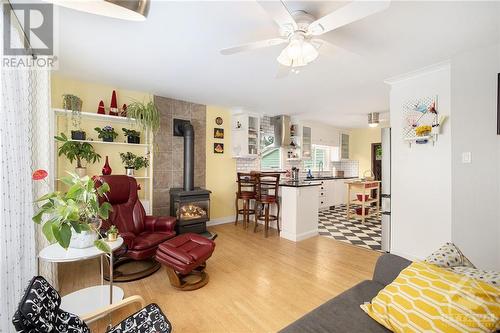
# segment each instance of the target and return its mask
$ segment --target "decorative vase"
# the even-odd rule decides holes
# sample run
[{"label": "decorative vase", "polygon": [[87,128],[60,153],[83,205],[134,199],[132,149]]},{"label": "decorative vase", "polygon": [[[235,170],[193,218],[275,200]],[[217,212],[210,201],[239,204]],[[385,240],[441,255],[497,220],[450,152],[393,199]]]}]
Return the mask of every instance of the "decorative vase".
[{"label": "decorative vase", "polygon": [[108,157],[109,156],[106,156],[105,163],[105,164],[102,169],[102,174],[105,175],[110,175],[112,172],[112,170],[109,164]]},{"label": "decorative vase", "polygon": [[134,168],[125,168],[126,172],[126,175],[132,177],[134,176]]},{"label": "decorative vase", "polygon": [[95,241],[98,239],[98,234],[94,231],[82,231],[78,234],[73,228],[72,231],[72,235],[70,241],[69,247],[72,248],[80,249],[87,248],[93,246]]},{"label": "decorative vase", "polygon": [[117,103],[116,92],[117,91],[113,90],[112,95],[110,107],[110,110],[109,115],[119,116],[118,115],[118,110]]},{"label": "decorative vase", "polygon": [[87,169],[86,167],[78,168],[79,167],[75,168],[75,171],[77,175],[81,178],[86,176],[87,174]]},{"label": "decorative vase", "polygon": [[105,114],[105,111],[104,102],[101,100],[99,103],[98,109],[97,113],[100,114]]}]

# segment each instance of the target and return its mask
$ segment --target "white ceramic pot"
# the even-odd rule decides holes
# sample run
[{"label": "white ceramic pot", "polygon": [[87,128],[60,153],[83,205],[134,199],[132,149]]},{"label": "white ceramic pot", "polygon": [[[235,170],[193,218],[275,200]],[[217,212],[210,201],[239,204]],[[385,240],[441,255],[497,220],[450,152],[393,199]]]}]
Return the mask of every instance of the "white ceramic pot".
[{"label": "white ceramic pot", "polygon": [[70,248],[74,248],[81,249],[90,247],[94,245],[94,243],[98,238],[97,232],[93,231],[82,231],[78,234],[73,228],[72,230],[72,234],[69,246]]},{"label": "white ceramic pot", "polygon": [[126,172],[126,175],[129,176],[133,177],[134,175],[134,169],[132,168],[125,168]]},{"label": "white ceramic pot", "polygon": [[81,167],[83,168],[75,168],[75,171],[77,175],[81,178],[86,176],[87,174],[87,168],[85,167]]}]

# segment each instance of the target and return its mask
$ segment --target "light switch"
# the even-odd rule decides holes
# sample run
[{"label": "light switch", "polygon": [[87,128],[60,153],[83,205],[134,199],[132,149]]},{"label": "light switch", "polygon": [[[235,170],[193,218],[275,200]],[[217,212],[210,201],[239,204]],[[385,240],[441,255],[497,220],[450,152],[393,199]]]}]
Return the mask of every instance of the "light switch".
[{"label": "light switch", "polygon": [[462,155],[462,162],[463,164],[467,164],[471,163],[471,152],[463,152]]}]

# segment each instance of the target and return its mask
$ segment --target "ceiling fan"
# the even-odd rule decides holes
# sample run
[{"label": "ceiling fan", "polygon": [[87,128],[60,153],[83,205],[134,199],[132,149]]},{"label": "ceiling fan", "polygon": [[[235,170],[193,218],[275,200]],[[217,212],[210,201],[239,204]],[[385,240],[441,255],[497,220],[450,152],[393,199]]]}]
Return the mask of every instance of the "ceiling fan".
[{"label": "ceiling fan", "polygon": [[290,71],[297,73],[299,68],[304,66],[315,60],[318,56],[320,51],[324,53],[334,52],[337,47],[330,43],[317,37],[328,32],[364,18],[388,8],[391,0],[371,1],[355,0],[319,19],[304,11],[298,11],[290,13],[282,1],[270,1],[258,0],[259,5],[273,18],[280,28],[280,36],[275,38],[245,44],[220,50],[221,54],[228,55],[251,50],[279,45],[288,44],[281,52],[277,58],[280,68],[277,77],[287,76]]}]

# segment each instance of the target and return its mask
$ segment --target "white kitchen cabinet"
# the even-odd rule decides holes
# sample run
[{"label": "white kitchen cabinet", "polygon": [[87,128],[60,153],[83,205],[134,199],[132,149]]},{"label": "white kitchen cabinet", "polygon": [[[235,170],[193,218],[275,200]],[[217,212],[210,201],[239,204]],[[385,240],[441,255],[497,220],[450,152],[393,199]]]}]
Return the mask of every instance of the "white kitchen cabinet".
[{"label": "white kitchen cabinet", "polygon": [[347,203],[347,185],[345,184],[346,180],[347,179],[335,179],[337,180],[333,180],[334,206],[338,206]]},{"label": "white kitchen cabinet", "polygon": [[259,153],[260,131],[260,117],[257,115],[245,112],[237,112],[233,114],[231,130],[232,154],[233,158],[257,158]]},{"label": "white kitchen cabinet", "polygon": [[303,126],[302,129],[302,159],[308,160],[312,158],[312,136],[311,127]]}]

